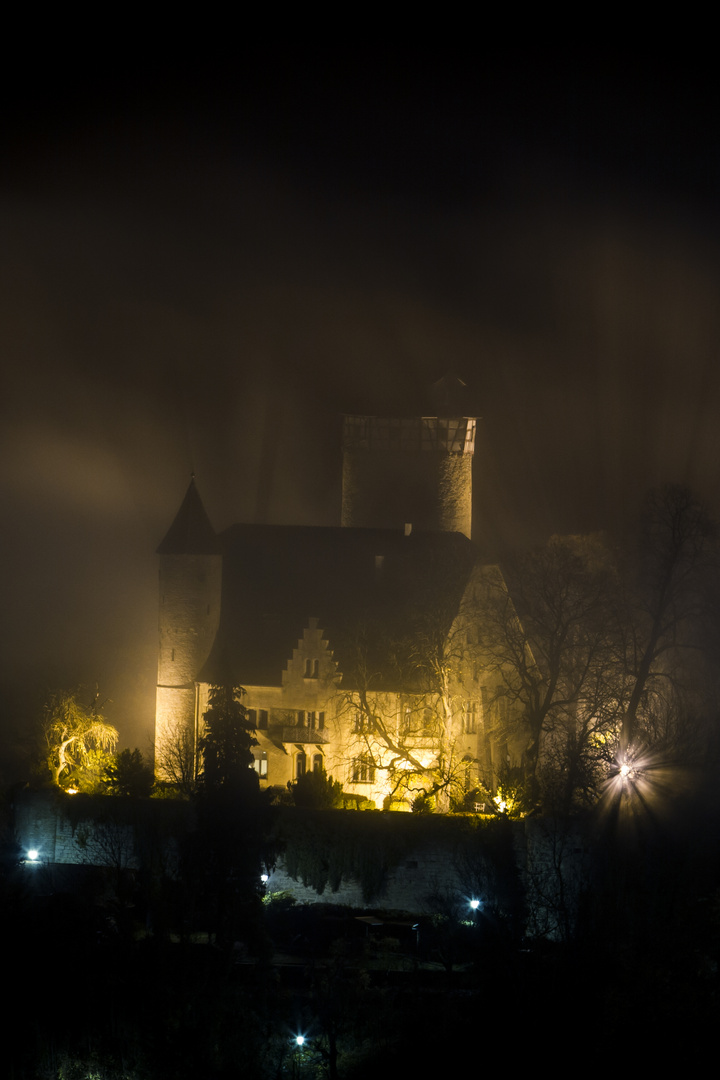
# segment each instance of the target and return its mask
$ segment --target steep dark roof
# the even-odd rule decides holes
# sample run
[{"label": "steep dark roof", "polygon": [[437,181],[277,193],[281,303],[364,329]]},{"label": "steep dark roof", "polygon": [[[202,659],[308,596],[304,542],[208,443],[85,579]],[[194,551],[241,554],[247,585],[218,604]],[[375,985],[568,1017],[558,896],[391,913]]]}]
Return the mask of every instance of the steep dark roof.
[{"label": "steep dark roof", "polygon": [[281,685],[282,672],[311,616],[317,618],[347,684],[357,684],[358,644],[362,639],[365,658],[377,682],[389,689],[407,679],[398,676],[403,643],[421,628],[432,633],[446,633],[456,613],[468,576],[478,557],[474,545],[460,533],[416,532],[406,537],[399,530],[235,525],[221,535],[223,554],[223,588],[220,626],[213,651],[199,679],[215,683],[229,680],[244,685]]},{"label": "steep dark roof", "polygon": [[220,542],[211,524],[198,492],[193,478],[190,483],[183,501],[173,522],[157,550],[157,554],[220,554]]}]

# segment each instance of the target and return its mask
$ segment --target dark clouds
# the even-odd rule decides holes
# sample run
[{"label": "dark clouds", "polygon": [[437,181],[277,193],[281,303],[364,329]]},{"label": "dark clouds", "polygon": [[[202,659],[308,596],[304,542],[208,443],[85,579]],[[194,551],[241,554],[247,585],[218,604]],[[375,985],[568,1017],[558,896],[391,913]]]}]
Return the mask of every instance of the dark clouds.
[{"label": "dark clouds", "polygon": [[340,412],[425,408],[425,386],[450,369],[470,383],[470,407],[483,417],[476,461],[477,534],[493,548],[542,539],[551,532],[625,526],[646,487],[666,479],[691,482],[717,507],[720,395],[717,355],[719,274],[713,86],[697,77],[670,85],[664,73],[510,67],[356,57],[346,64],[254,66],[241,76],[171,74],[135,84],[95,80],[62,90],[51,108],[33,100],[11,120],[0,200],[0,317],[3,383],[0,441],[4,546],[4,683],[99,681],[109,692],[126,742],[142,742],[154,704],[155,547],[179,504],[192,468],[216,526],[238,519],[335,523],[338,513]]}]

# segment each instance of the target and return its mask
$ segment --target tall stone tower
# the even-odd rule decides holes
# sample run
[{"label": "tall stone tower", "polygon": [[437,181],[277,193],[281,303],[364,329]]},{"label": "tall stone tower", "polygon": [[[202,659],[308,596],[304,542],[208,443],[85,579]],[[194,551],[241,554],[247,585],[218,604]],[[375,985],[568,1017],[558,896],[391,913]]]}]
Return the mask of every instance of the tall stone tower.
[{"label": "tall stone tower", "polygon": [[162,748],[168,739],[173,740],[183,728],[194,733],[196,710],[196,679],[211,650],[218,629],[221,602],[222,566],[220,545],[192,479],[182,504],[168,532],[156,551],[160,557],[159,652],[156,712],[156,761],[162,762]]},{"label": "tall stone tower", "polygon": [[408,523],[421,530],[462,532],[470,539],[472,519],[472,466],[476,425],[476,418],[453,415],[404,418],[386,418],[374,416],[345,416],[343,429],[342,525],[352,527],[401,528]]}]

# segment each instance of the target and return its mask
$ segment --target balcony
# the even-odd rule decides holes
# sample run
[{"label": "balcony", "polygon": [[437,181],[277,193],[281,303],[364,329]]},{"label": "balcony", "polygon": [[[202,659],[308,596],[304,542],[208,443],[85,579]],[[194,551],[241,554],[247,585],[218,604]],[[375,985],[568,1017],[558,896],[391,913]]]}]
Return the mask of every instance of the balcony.
[{"label": "balcony", "polygon": [[283,743],[304,744],[325,744],[329,741],[325,732],[310,728],[306,726],[283,726],[280,730],[280,739]]}]

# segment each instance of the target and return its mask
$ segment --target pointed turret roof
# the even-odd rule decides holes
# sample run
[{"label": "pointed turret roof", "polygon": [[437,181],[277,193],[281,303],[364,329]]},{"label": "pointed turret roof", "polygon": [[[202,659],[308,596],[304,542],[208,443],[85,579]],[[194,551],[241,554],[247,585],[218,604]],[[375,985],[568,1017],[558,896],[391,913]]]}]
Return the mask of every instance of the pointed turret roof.
[{"label": "pointed turret roof", "polygon": [[197,490],[193,476],[183,501],[173,522],[157,550],[157,554],[218,554],[220,550],[219,542]]},{"label": "pointed turret roof", "polygon": [[439,417],[468,416],[468,388],[465,382],[453,373],[448,373],[431,385],[430,394],[434,408]]}]

